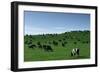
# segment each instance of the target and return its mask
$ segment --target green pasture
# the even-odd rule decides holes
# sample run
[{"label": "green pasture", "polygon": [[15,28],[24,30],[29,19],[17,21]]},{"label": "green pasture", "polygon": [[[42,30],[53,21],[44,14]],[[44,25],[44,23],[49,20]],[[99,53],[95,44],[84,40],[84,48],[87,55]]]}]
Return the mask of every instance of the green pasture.
[{"label": "green pasture", "polygon": [[[59,34],[49,34],[33,35],[25,35],[24,38],[24,61],[28,62],[29,61],[41,61],[56,60],[69,60],[73,59],[71,60],[78,59],[85,59],[90,58],[90,31],[73,31],[71,32],[66,32]],[[52,47],[53,51],[54,52],[48,52],[46,51],[42,48],[37,47],[37,43],[40,42],[41,45],[50,45]],[[71,54],[71,50],[74,48],[79,48],[80,50],[80,56],[73,56],[72,58]],[[31,39],[32,43],[30,43],[36,45],[36,47],[34,48],[29,48],[29,44],[27,44],[28,41],[29,43]],[[51,42],[55,41],[59,44],[57,45],[55,45]],[[66,46],[62,46],[62,42],[63,43],[66,42],[64,45]]]}]

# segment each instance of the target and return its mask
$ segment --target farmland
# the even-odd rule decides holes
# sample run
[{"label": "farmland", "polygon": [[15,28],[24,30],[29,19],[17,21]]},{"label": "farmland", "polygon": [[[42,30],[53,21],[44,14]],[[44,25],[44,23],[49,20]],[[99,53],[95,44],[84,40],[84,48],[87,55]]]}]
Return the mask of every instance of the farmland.
[{"label": "farmland", "polygon": [[[58,34],[57,33],[53,34],[46,34],[30,35],[24,35],[24,61],[28,62],[31,61],[41,61],[56,60],[69,60],[74,59],[72,60],[77,59],[85,59],[90,58],[90,31],[69,31],[71,32],[66,32]],[[80,50],[80,55],[78,56],[71,56],[71,50],[74,48],[79,48]],[[48,47],[46,48],[44,47]],[[49,50],[48,48],[49,47]]]}]

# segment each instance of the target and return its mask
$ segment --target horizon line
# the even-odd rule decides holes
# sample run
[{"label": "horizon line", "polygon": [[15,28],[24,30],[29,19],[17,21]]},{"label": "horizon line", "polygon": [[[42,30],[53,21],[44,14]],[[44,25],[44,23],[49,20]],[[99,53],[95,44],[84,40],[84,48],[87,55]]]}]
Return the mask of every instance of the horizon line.
[{"label": "horizon line", "polygon": [[68,32],[76,32],[80,31],[78,32],[85,31],[91,31],[89,30],[73,30],[75,31],[71,31],[61,32],[57,33],[57,32],[52,33],[54,32],[50,33],[51,32],[47,33],[43,33],[39,34],[40,33],[34,34],[23,34],[26,35],[41,35],[52,34],[60,34]]}]

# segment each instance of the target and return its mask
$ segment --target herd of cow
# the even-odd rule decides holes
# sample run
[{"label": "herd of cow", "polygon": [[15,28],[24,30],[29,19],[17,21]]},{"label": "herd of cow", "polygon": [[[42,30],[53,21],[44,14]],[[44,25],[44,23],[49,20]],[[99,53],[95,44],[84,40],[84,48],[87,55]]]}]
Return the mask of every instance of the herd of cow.
[{"label": "herd of cow", "polygon": [[[24,43],[27,44],[29,48],[33,49],[38,48],[40,48],[46,52],[53,52],[55,50],[49,45],[50,44],[52,44],[55,46],[58,46],[58,42],[56,41],[51,42],[53,43],[49,42],[48,42],[49,44],[46,44],[45,45],[40,43],[41,42],[37,42],[37,45],[32,43],[32,41],[31,39],[28,43],[28,41]],[[71,50],[71,56],[75,56],[75,55],[79,56],[80,49],[79,48],[75,48]],[[65,47],[65,46],[67,43],[68,42],[64,42],[60,44],[63,46],[61,47]],[[76,44],[75,41],[74,44]],[[59,41],[61,41],[60,39]]]},{"label": "herd of cow", "polygon": [[[47,52],[53,52],[53,50],[51,46],[49,45],[38,45],[38,49],[39,48],[40,48]],[[30,48],[34,49],[35,48],[37,47],[36,45],[32,44],[30,44],[29,47]]]}]

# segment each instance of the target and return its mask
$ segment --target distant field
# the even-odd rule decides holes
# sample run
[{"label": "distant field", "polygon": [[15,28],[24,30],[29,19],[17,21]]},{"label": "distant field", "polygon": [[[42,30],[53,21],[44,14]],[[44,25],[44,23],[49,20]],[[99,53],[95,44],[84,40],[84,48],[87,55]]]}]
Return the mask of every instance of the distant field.
[{"label": "distant field", "polygon": [[[63,60],[78,59],[83,59],[90,58],[90,31],[73,31],[71,32],[66,32],[59,34],[49,34],[33,35],[25,35],[24,38],[24,61],[40,61],[55,60]],[[74,48],[79,48],[80,50],[80,56],[75,56],[71,57],[71,50]],[[47,48],[46,50],[44,45],[48,45],[50,49]]]}]

